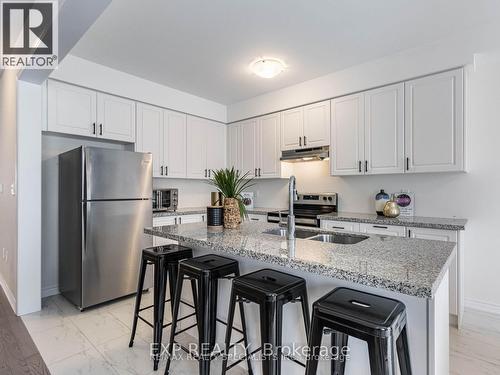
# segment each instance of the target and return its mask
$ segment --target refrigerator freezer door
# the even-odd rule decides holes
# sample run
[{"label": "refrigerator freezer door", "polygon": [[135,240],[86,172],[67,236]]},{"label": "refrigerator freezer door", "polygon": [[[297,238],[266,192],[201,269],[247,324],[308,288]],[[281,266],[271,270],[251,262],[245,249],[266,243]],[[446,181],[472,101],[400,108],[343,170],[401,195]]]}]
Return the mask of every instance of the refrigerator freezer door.
[{"label": "refrigerator freezer door", "polygon": [[142,249],[152,245],[152,238],[143,233],[143,228],[152,226],[151,200],[137,200],[135,201],[108,201],[88,202],[83,204],[85,226],[84,245],[82,257],[82,308],[84,308],[136,292],[138,274]]},{"label": "refrigerator freezer door", "polygon": [[85,147],[86,193],[84,200],[108,200],[131,199],[145,198],[150,199],[152,195],[152,155],[148,153],[140,153],[118,150],[112,150],[99,148]]}]

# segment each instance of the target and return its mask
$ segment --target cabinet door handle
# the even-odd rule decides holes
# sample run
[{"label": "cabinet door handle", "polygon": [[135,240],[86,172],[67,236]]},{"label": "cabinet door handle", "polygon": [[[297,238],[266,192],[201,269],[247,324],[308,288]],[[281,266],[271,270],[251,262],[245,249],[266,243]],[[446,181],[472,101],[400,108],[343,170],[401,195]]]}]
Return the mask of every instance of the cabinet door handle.
[{"label": "cabinet door handle", "polygon": [[168,166],[165,166],[165,175],[168,176]]},{"label": "cabinet door handle", "polygon": [[306,136],[303,137],[304,142],[304,146],[306,146]]},{"label": "cabinet door handle", "polygon": [[345,228],[346,227],[335,226],[331,226],[332,229],[340,229],[344,230]]},{"label": "cabinet door handle", "polygon": [[161,173],[159,174],[163,175],[163,166],[161,166],[160,170],[161,168]]},{"label": "cabinet door handle", "polygon": [[409,162],[410,160],[408,156],[406,159],[406,170],[409,170]]},{"label": "cabinet door handle", "polygon": [[261,177],[261,168],[258,168],[258,176]]},{"label": "cabinet door handle", "polygon": [[302,137],[299,137],[299,145],[301,148],[302,144]]},{"label": "cabinet door handle", "polygon": [[100,134],[98,135],[102,135],[103,133],[103,125],[101,124],[99,125],[100,131],[99,130]]},{"label": "cabinet door handle", "polygon": [[388,228],[387,226],[373,225],[373,228],[385,229],[389,229]]},{"label": "cabinet door handle", "polygon": [[255,177],[259,176],[257,174],[257,168],[255,168],[254,175]]},{"label": "cabinet door handle", "polygon": [[365,172],[368,172],[368,162],[369,161],[365,160]]},{"label": "cabinet door handle", "polygon": [[182,224],[182,218],[181,217],[177,218],[179,219],[179,224]]},{"label": "cabinet door handle", "polygon": [[174,218],[174,222],[176,226],[177,224],[177,218]]},{"label": "cabinet door handle", "polygon": [[208,177],[211,178],[211,171],[209,168],[208,173]]},{"label": "cabinet door handle", "polygon": [[408,229],[408,237],[411,238],[411,231],[412,230]]},{"label": "cabinet door handle", "polygon": [[207,175],[207,169],[205,169],[204,172],[204,176],[206,179]]},{"label": "cabinet door handle", "polygon": [[96,132],[96,124],[94,121],[93,126],[93,133],[95,136]]},{"label": "cabinet door handle", "polygon": [[361,161],[359,161],[358,164],[358,170],[360,174],[362,172],[361,165]]},{"label": "cabinet door handle", "polygon": [[259,219],[257,218],[250,218],[251,221],[259,221]]}]

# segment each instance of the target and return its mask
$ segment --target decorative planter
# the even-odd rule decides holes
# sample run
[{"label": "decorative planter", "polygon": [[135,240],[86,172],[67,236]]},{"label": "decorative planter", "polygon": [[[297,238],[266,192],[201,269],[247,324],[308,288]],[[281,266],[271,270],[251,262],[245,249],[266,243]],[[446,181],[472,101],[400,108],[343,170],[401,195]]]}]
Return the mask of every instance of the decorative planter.
[{"label": "decorative planter", "polygon": [[238,200],[235,198],[224,198],[224,228],[229,229],[234,229],[238,228],[241,222],[240,212],[239,207]]}]

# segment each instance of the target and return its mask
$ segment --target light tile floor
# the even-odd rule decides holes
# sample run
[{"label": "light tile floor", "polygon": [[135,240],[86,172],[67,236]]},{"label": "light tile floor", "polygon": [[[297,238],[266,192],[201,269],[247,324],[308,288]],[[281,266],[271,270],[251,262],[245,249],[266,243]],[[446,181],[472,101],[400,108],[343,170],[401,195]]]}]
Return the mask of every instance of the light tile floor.
[{"label": "light tile floor", "polygon": [[[149,358],[149,344],[152,338],[152,329],[140,322],[138,326],[137,335],[132,350],[128,345],[133,313],[134,299],[128,298],[83,312],[77,310],[61,296],[53,296],[43,300],[43,308],[40,312],[24,316],[23,320],[52,375],[82,374],[115,375],[140,375],[163,374],[164,366],[162,361],[159,373],[153,372],[152,363]],[[451,329],[450,336],[450,366],[452,375],[500,375],[500,320],[485,314],[468,314],[465,323],[465,328],[461,330]],[[180,375],[197,373],[197,363],[192,360],[172,362],[172,372]],[[212,374],[220,373],[220,361],[214,361]],[[246,373],[245,367],[236,367],[231,373],[236,375]],[[151,303],[152,293],[145,293],[143,299],[144,303]],[[194,338],[186,336],[181,341],[191,342]],[[165,329],[163,342],[167,340],[169,331]]]}]

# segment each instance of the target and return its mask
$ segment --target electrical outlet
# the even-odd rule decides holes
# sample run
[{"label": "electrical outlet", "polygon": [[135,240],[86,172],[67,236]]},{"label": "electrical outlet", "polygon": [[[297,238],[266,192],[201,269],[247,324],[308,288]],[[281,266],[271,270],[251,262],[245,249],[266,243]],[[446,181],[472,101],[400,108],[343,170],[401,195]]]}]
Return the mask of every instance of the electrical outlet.
[{"label": "electrical outlet", "polygon": [[13,184],[11,184],[10,189],[11,195],[14,196],[15,196],[16,192],[15,189],[15,185]]}]

